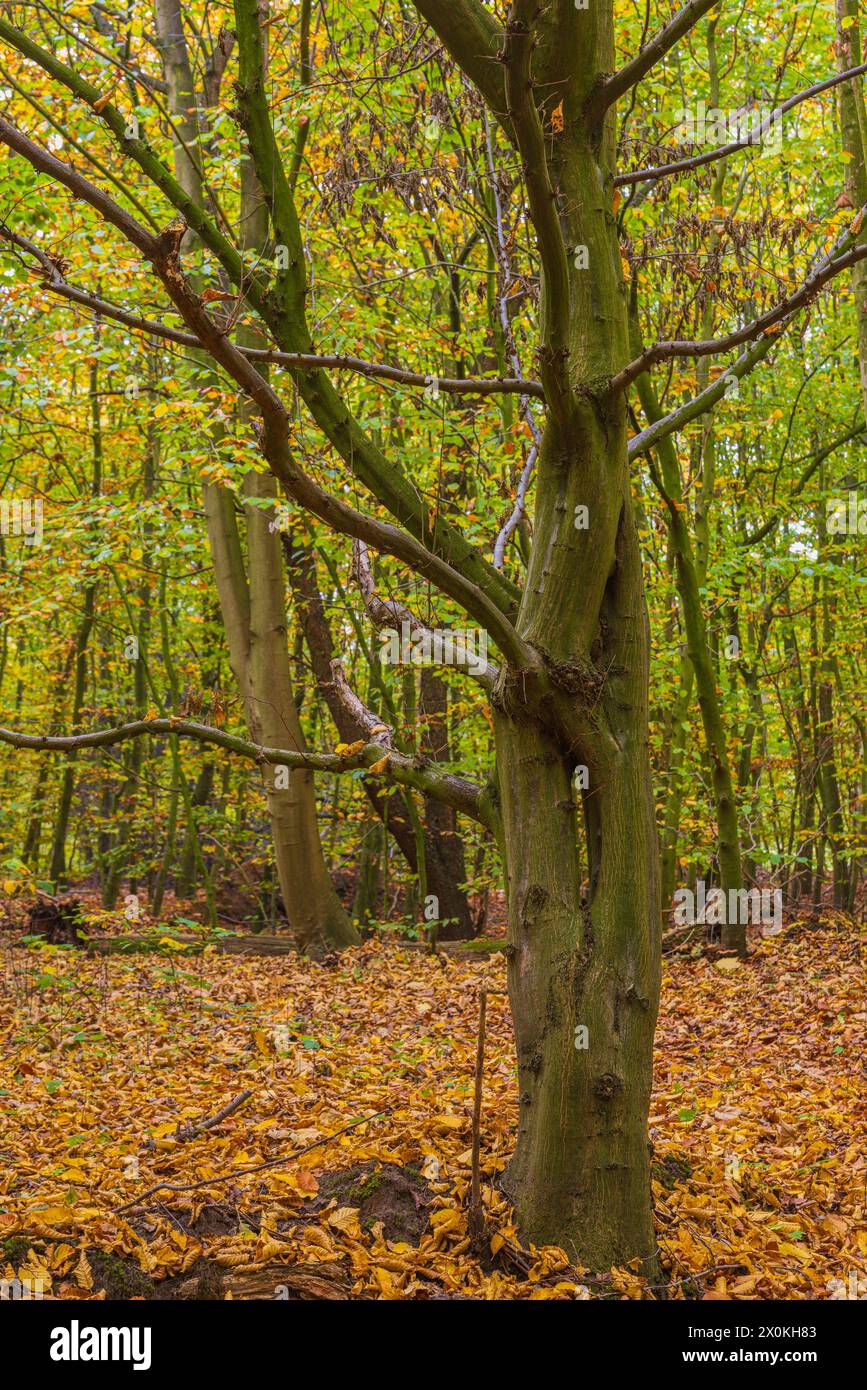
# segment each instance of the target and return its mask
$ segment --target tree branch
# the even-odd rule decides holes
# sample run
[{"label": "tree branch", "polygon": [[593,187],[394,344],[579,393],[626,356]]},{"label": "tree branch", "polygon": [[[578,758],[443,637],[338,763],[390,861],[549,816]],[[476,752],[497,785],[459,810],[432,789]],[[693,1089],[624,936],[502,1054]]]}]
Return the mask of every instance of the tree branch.
[{"label": "tree branch", "polygon": [[[540,382],[513,378],[444,378],[382,363],[371,362],[353,355],[298,353],[236,345],[247,360],[288,367],[319,368],[345,370],[372,378],[425,388],[435,384],[438,390],[447,394],[468,395],[518,394],[544,400],[544,389]],[[90,309],[101,317],[109,318],[128,327],[182,346],[197,348],[202,347],[194,335],[136,314],[68,283],[61,270],[62,258],[53,256],[0,221],[0,237],[30,254],[39,261],[44,273],[44,288],[68,301]]]},{"label": "tree branch", "polygon": [[695,397],[641,431],[629,441],[628,454],[630,459],[644,453],[662,439],[712,408],[725,394],[732,379],[741,380],[766,356],[779,337],[793,321],[798,310],[821,285],[852,263],[867,256],[867,243],[850,249],[855,238],[862,234],[862,225],[867,208],[865,204],[848,229],[840,235],[830,251],[820,258],[796,295],[799,301],[798,306],[777,322],[777,331],[762,334],[760,341],[745,352],[719,377]]},{"label": "tree branch", "polygon": [[503,38],[503,30],[488,10],[476,0],[414,0],[415,7],[439,37],[451,56],[481,94],[487,105],[503,126],[510,140],[514,139],[506,114],[507,106],[503,71],[499,61]]},{"label": "tree branch", "polygon": [[[248,139],[249,151],[272,221],[276,242],[287,247],[286,268],[280,271],[275,288],[255,304],[279,345],[285,350],[311,352],[312,345],[305,315],[306,266],[304,248],[292,189],[280,155],[262,76],[264,59],[257,0],[234,0],[239,55],[238,120]],[[512,611],[519,593],[515,585],[509,582],[452,526],[428,506],[402,469],[390,462],[365,431],[323,370],[308,369],[299,371],[296,380],[299,393],[313,419],[356,476],[404,527],[424,545],[458,570],[504,612]]]},{"label": "tree branch", "polygon": [[[298,367],[300,391],[314,419],[357,478],[390,513],[427,549],[427,543],[451,567],[458,567],[504,614],[515,610],[520,599],[519,586],[495,569],[462,535],[438,515],[432,527],[429,512],[420,495],[401,470],[386,459],[346,407],[324,370]],[[311,343],[302,323],[301,340],[280,312],[280,299],[270,296],[268,282],[257,268],[246,267],[238,250],[142,139],[126,137],[124,115],[110,102],[105,102],[105,93],[0,17],[0,37],[68,88],[78,98],[95,108],[114,136],[122,156],[130,156],[217,259],[227,275],[261,317],[277,343],[286,351],[310,351]],[[259,177],[264,190],[272,188],[272,179]],[[258,43],[258,14],[251,34]],[[241,61],[250,64],[249,43]],[[246,93],[238,93],[243,107]],[[243,20],[247,10],[239,9]],[[266,123],[270,125],[265,102]]]},{"label": "tree branch", "polygon": [[[363,541],[358,540],[353,543],[353,568],[365,609],[374,626],[379,629],[406,623],[411,631],[433,638],[433,631],[417,617],[409,608],[395,599],[382,600],[376,593],[373,576],[368,557],[367,548]],[[465,671],[490,692],[493,688],[500,671],[494,664],[486,661],[483,669],[475,670],[464,639],[456,634],[453,638],[453,648],[456,667]]]},{"label": "tree branch", "polygon": [[216,745],[259,765],[267,764],[337,774],[342,774],[379,765],[376,775],[388,778],[399,784],[413,787],[487,825],[487,820],[480,806],[480,787],[467,779],[437,770],[435,765],[423,764],[392,750],[388,752],[387,765],[383,766],[384,750],[380,742],[369,742],[350,753],[311,753],[258,745],[219,729],[174,717],[136,721],[106,729],[74,735],[31,735],[0,727],[0,742],[19,749],[48,752],[67,752],[80,749],[109,747],[134,738],[157,735],[176,736]]},{"label": "tree branch", "polygon": [[526,514],[526,496],[538,458],[538,446],[534,443],[530,449],[520,477],[513,509],[497,536],[494,549],[493,563],[499,570],[505,562],[505,550],[510,537],[518,527],[522,519]]},{"label": "tree branch", "polygon": [[689,0],[688,4],[652,39],[641,50],[637,55],[599,86],[591,95],[585,107],[585,115],[594,123],[599,121],[609,107],[639,82],[642,77],[720,0]]},{"label": "tree branch", "polygon": [[343,663],[335,657],[331,662],[331,685],[337,697],[355,724],[364,731],[368,738],[389,753],[393,751],[393,729],[385,724],[380,717],[364,705],[349,683]]},{"label": "tree branch", "polygon": [[[613,390],[625,389],[644,371],[659,362],[675,358],[701,357],[725,353],[763,334],[807,305],[829,280],[867,256],[867,244],[862,244],[829,262],[821,271],[814,271],[799,288],[779,304],[744,327],[718,339],[661,341],[647,348],[610,381]],[[860,231],[860,221],[867,211],[865,207],[857,216],[854,223]]]},{"label": "tree branch", "polygon": [[487,594],[411,535],[390,524],[365,516],[323,490],[299,468],[288,445],[290,421],[283,403],[252,363],[226,338],[221,328],[211,319],[179,267],[179,247],[186,228],[177,222],[156,238],[84,176],[36,144],[4,118],[0,117],[0,140],[28,160],[32,166],[89,203],[109,223],[114,226],[150,261],[182,318],[200,343],[240,386],[263,413],[259,441],[262,454],[289,495],[335,530],[360,538],[402,560],[439,587],[479,621],[507,657],[516,667],[537,667],[538,656],[521,639],[505,615]]},{"label": "tree branch", "polygon": [[[616,175],[613,182],[615,187],[622,187],[646,181],[652,181],[697,168],[727,157],[743,149],[759,143],[767,128],[767,120],[746,137],[709,151],[661,166]],[[790,97],[772,112],[770,119],[777,115],[782,116],[802,102],[836,86],[845,81],[867,73],[867,62],[823,81]]]},{"label": "tree branch", "polygon": [[536,236],[541,268],[541,316],[542,346],[539,353],[542,381],[550,407],[564,419],[572,396],[565,370],[569,347],[570,284],[567,254],[554,190],[550,178],[541,119],[534,98],[531,71],[531,59],[534,43],[533,19],[537,0],[514,0],[506,31],[506,41],[503,55],[508,112],[522,159],[529,209]]},{"label": "tree branch", "polygon": [[792,502],[803,492],[807,484],[825,460],[839,448],[859,437],[864,444],[865,424],[863,419],[851,429],[835,439],[813,455],[786,499],[780,504],[780,511],[752,533],[747,533],[736,539],[736,544],[743,548],[748,548],[758,543],[775,530],[784,514],[790,514]]}]

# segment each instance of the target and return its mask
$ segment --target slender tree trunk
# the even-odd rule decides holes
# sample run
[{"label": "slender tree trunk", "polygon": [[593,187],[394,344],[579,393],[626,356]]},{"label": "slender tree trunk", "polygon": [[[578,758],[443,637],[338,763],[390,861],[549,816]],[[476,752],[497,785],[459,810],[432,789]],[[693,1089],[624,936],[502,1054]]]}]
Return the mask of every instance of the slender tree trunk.
[{"label": "slender tree trunk", "polygon": [[[427,796],[424,814],[427,892],[437,898],[438,939],[465,939],[473,936],[475,932],[464,887],[466,873],[463,844],[459,834],[457,813],[455,809]],[[420,703],[421,741],[422,753],[434,762],[449,762],[451,755],[448,722],[448,686],[435,669],[426,666],[421,673]]]},{"label": "slender tree trunk", "polygon": [[[48,878],[59,888],[65,884],[67,873],[67,838],[75,781],[76,756],[74,750],[68,753],[62,776],[59,799],[53,835]],[[96,583],[87,583],[84,592],[82,617],[76,632],[73,668],[73,691],[71,726],[73,733],[80,732],[87,676],[87,649],[95,619]],[[99,497],[102,485],[102,426],[99,395],[98,360],[93,357],[89,374],[89,398],[90,402],[92,463],[91,497]],[[97,347],[99,342],[99,330],[97,330]]]},{"label": "slender tree trunk", "polygon": [[[276,484],[273,476],[253,472],[245,480],[245,512],[249,570],[246,574],[232,496],[218,486],[205,485],[204,498],[212,560],[235,680],[243,700],[249,734],[259,743],[303,749],[304,741],[291,687],[280,542],[271,526],[274,508],[260,505],[276,499]],[[312,773],[294,769],[265,767],[263,777],[281,893],[290,927],[302,948],[313,953],[355,943],[359,939],[330,881],[319,838]],[[158,0],[156,22],[171,106],[177,120],[176,169],[179,182],[201,203],[203,189],[199,172],[190,154],[199,135],[197,104],[181,18],[180,0]],[[241,238],[244,247],[262,252],[268,232],[267,210],[250,161],[242,161]]]},{"label": "slender tree trunk", "polygon": [[[333,686],[331,664],[336,655],[332,635],[319,590],[313,550],[296,536],[284,536],[284,553],[299,620],[303,629],[317,683],[343,742],[351,743],[364,736],[364,730],[338,696]],[[423,829],[427,893],[437,897],[441,918],[451,918],[451,927],[443,927],[439,934],[444,939],[463,939],[475,933],[465,892],[459,887],[465,880],[462,850],[459,858],[453,853],[441,854],[439,834],[428,818]],[[407,800],[396,788],[385,789],[365,778],[364,791],[388,831],[394,838],[414,875],[419,867],[417,817]],[[440,809],[454,815],[451,809],[426,799],[426,808],[436,807],[434,822]],[[441,823],[456,837],[453,819],[448,818]]]},{"label": "slender tree trunk", "polygon": [[[671,438],[661,439],[658,452],[662,472],[655,480],[667,506],[669,531],[674,554],[676,579],[709,758],[716,816],[720,875],[720,885],[728,901],[743,887],[737,803],[722,706],[702,607],[698,569],[684,514],[682,487],[676,454]],[[732,920],[728,912],[722,931],[722,945],[743,953],[746,949],[746,923]],[[636,383],[646,415],[652,421],[661,414],[651,381],[645,373]]]}]

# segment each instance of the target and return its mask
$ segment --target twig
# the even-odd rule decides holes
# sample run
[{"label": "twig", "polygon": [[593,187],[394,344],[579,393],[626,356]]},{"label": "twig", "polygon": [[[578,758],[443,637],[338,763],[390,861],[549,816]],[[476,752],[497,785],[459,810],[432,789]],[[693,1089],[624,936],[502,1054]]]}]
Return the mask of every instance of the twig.
[{"label": "twig", "polygon": [[684,1284],[702,1279],[711,1274],[733,1270],[740,1270],[745,1267],[742,1263],[715,1264],[706,1269],[689,1274],[679,1279],[657,1284],[648,1284],[644,1286],[646,1290],[663,1291],[678,1287]]},{"label": "twig", "polygon": [[745,137],[690,157],[663,165],[616,175],[613,181],[614,187],[621,187],[649,180],[655,180],[726,158],[737,151],[758,143],[766,132],[770,121],[774,116],[781,117],[803,101],[839,85],[846,80],[853,79],[867,72],[867,62],[837,74],[794,95],[782,103],[764,120]]},{"label": "twig", "polygon": [[180,1127],[172,1137],[181,1142],[189,1141],[198,1133],[213,1128],[242,1106],[253,1094],[253,1090],[247,1090],[231,1101],[213,1116],[197,1123]]},{"label": "twig", "polygon": [[291,1162],[318,1147],[329,1142],[355,1127],[391,1113],[391,1106],[384,1110],[356,1120],[348,1124],[334,1133],[289,1154],[285,1154],[275,1159],[223,1174],[219,1174],[188,1184],[159,1183],[131,1201],[110,1209],[116,1214],[140,1205],[149,1197],[162,1190],[180,1192],[190,1191],[217,1183],[230,1181],[236,1177],[265,1170]]},{"label": "twig", "polygon": [[481,1195],[480,1156],[480,1121],[481,1117],[487,1000],[488,994],[505,994],[505,990],[490,990],[484,986],[479,990],[479,1015],[472,1124],[472,1168],[471,1195],[468,1225],[471,1239],[478,1243],[484,1235],[484,1217]]}]

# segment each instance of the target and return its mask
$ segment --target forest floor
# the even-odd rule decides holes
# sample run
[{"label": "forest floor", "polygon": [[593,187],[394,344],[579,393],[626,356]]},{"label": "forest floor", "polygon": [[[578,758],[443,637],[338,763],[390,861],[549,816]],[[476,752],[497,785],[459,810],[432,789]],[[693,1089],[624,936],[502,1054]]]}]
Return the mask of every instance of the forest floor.
[{"label": "forest floor", "polygon": [[[555,1248],[521,1248],[508,1203],[494,1185],[513,1144],[516,1116],[512,1037],[506,997],[489,995],[481,1153],[488,1231],[481,1249],[468,1236],[472,1098],[480,984],[504,988],[504,957],[435,956],[372,942],[321,966],[292,956],[250,958],[165,948],[162,954],[96,956],[69,946],[5,947],[0,992],[0,1279],[40,1280],[45,1297],[490,1298],[823,1298],[867,1291],[864,927],[833,915],[818,924],[791,922],[780,936],[760,942],[745,963],[689,953],[665,958],[651,1118],[655,1209],[665,1287],[648,1288],[633,1269],[592,1280]],[[209,1128],[197,1128],[247,1093],[251,1093]]]}]

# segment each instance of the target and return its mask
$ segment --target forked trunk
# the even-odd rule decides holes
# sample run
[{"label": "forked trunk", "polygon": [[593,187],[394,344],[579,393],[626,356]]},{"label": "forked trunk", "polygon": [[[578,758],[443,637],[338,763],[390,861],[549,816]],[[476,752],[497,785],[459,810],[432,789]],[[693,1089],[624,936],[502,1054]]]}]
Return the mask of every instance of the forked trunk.
[{"label": "forked trunk", "polygon": [[589,878],[581,883],[574,761],[544,729],[500,712],[496,721],[499,788],[508,895],[509,979],[519,1070],[519,1133],[504,1185],[515,1202],[521,1230],[536,1242],[556,1242],[587,1267],[598,1271],[639,1258],[646,1273],[656,1268],[650,1192],[650,1155],[646,1129],[652,1075],[652,1043],[658,1004],[660,911],[657,840],[647,752],[647,629],[637,544],[627,500],[618,538],[616,566],[605,595],[601,626],[605,634],[598,660],[610,672],[599,710],[599,734],[582,795]]}]

